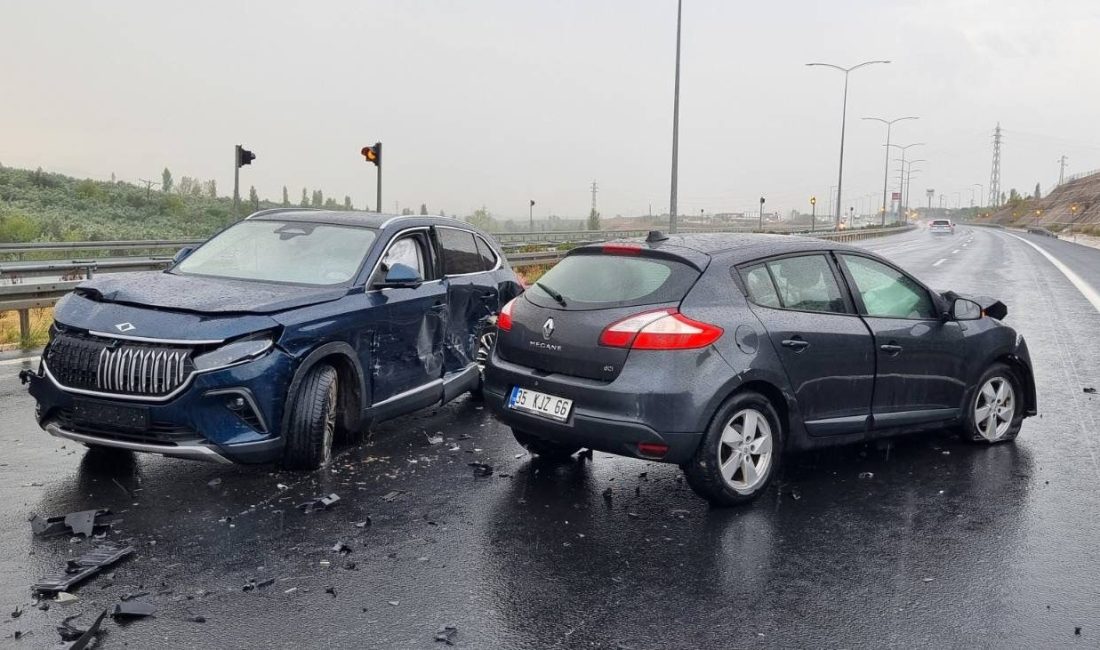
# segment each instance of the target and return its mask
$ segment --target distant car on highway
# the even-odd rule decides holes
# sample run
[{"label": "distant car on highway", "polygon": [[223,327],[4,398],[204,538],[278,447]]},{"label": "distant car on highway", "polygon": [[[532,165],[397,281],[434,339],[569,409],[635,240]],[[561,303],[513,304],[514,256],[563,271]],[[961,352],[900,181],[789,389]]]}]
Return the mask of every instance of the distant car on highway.
[{"label": "distant car on highway", "polygon": [[280,462],[289,468],[312,469],[328,464],[336,435],[356,433],[366,425],[482,389],[482,365],[495,336],[494,322],[500,306],[520,293],[520,287],[499,246],[487,234],[455,219],[293,209],[259,212],[220,233],[196,249],[181,251],[174,266],[163,272],[102,275],[83,284],[56,305],[54,326],[38,372],[25,371],[40,425],[49,433],[99,449],[150,452],[174,457],[239,462]]},{"label": "distant car on highway", "polygon": [[955,232],[955,224],[949,220],[945,219],[933,219],[929,225],[929,230],[931,234],[949,234],[953,235]]},{"label": "distant car on highway", "polygon": [[1008,310],[998,301],[935,292],[883,258],[853,246],[794,236],[730,234],[664,235],[654,232],[644,241],[629,240],[578,247],[500,312],[498,337],[486,369],[485,396],[490,407],[529,451],[546,458],[565,458],[583,447],[680,465],[692,489],[719,506],[740,503],[759,495],[774,477],[785,452],[930,429],[957,428],[964,439],[992,444],[1015,439],[1024,418],[1037,412],[1031,360],[1024,339],[1001,321]]}]

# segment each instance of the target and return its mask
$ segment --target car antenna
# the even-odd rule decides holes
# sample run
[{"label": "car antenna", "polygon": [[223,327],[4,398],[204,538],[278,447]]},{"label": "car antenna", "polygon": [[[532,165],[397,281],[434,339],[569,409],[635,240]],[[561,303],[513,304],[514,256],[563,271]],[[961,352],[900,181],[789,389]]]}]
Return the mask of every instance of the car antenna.
[{"label": "car antenna", "polygon": [[649,231],[645,241],[650,244],[662,242],[668,240],[669,238],[667,235],[658,230]]}]

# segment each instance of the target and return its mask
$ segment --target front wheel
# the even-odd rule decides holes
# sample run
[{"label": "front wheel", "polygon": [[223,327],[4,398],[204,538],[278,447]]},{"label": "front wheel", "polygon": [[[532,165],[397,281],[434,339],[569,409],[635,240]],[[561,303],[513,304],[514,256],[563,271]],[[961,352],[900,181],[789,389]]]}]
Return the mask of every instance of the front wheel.
[{"label": "front wheel", "polygon": [[977,384],[977,390],[966,411],[966,418],[962,428],[961,435],[964,440],[976,442],[993,443],[1007,442],[1016,439],[1021,427],[1023,418],[1022,392],[1020,383],[1012,369],[1002,363],[995,363],[982,375]]},{"label": "front wheel", "polygon": [[287,469],[312,470],[326,466],[331,460],[336,424],[336,413],[338,398],[338,378],[336,369],[326,364],[320,364],[308,373],[299,387],[285,436],[284,465]]},{"label": "front wheel", "polygon": [[746,391],[733,396],[720,407],[692,460],[682,466],[688,485],[700,496],[716,506],[733,506],[750,501],[765,489],[777,471],[785,434],[775,409],[767,398],[755,392]]}]

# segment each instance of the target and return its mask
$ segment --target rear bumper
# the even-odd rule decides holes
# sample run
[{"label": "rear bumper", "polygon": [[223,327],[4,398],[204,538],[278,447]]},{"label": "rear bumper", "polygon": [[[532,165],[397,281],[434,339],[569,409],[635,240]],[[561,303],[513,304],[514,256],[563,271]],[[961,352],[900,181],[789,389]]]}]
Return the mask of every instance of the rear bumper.
[{"label": "rear bumper", "polygon": [[[487,404],[499,420],[523,433],[557,443],[588,448],[626,456],[679,464],[689,461],[695,453],[713,414],[713,407],[721,396],[700,391],[700,387],[725,385],[732,371],[716,352],[702,351],[697,355],[665,352],[647,353],[661,357],[647,360],[632,359],[614,381],[606,382],[557,374],[549,374],[503,360],[494,350],[486,370],[485,396]],[[508,408],[507,401],[514,385],[573,400],[573,408],[567,421],[560,422]],[[639,453],[638,443],[656,443],[668,446],[668,452],[659,458]]]}]

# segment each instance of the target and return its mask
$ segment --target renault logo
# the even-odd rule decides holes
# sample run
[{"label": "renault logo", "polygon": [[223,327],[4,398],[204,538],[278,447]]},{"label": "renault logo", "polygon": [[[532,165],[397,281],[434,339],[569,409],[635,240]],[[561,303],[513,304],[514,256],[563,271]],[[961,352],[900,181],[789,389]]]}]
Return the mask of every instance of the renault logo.
[{"label": "renault logo", "polygon": [[543,326],[542,331],[544,339],[549,339],[554,332],[555,326],[553,318],[548,318],[545,322]]},{"label": "renault logo", "polygon": [[119,332],[128,332],[134,330],[135,326],[128,322],[114,325]]}]

